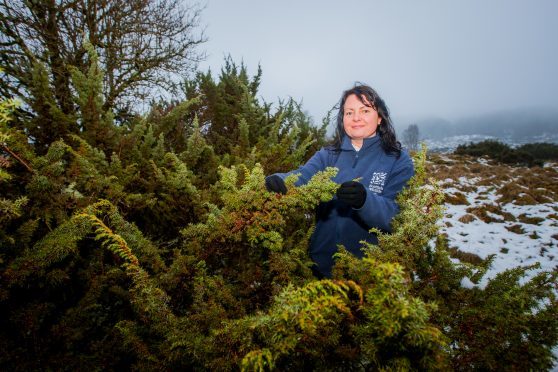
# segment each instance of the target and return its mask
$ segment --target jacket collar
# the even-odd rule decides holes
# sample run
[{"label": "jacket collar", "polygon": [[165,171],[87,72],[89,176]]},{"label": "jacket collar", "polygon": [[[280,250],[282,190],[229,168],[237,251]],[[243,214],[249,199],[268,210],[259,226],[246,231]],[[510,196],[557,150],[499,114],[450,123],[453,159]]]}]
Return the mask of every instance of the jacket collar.
[{"label": "jacket collar", "polygon": [[[363,140],[363,144],[360,150],[361,150],[380,144],[380,135],[377,133],[374,137],[366,138]],[[345,135],[342,142],[341,146],[341,150],[348,151],[355,151],[354,147],[352,145],[351,141],[349,137]]]}]

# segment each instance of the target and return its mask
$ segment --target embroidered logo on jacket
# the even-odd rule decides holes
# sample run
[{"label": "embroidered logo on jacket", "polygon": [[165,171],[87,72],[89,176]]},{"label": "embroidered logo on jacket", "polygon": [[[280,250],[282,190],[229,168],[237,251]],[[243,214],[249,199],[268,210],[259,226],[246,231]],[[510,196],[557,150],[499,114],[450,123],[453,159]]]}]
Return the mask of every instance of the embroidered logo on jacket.
[{"label": "embroidered logo on jacket", "polygon": [[381,193],[383,190],[387,176],[387,173],[383,172],[374,172],[371,178],[369,186],[369,190],[375,193]]}]

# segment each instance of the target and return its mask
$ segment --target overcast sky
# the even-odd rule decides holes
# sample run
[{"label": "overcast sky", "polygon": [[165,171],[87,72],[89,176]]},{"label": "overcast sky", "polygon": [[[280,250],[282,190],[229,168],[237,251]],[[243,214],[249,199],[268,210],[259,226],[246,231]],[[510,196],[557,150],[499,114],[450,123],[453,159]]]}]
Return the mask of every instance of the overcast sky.
[{"label": "overcast sky", "polygon": [[317,123],[337,101],[342,91],[352,86],[355,81],[365,82],[377,89],[388,105],[394,117],[412,120],[431,115],[449,119],[515,108],[558,107],[558,0],[355,0],[347,2],[324,0],[317,1],[291,0],[274,1],[260,0],[208,0],[202,15],[209,41],[202,46],[209,56],[199,67],[203,70],[212,69],[214,76],[220,71],[225,55],[230,54],[234,61],[244,61],[250,73],[255,74],[259,62],[263,70],[260,94],[267,102],[277,102],[278,98],[292,97],[303,101],[303,105]]}]

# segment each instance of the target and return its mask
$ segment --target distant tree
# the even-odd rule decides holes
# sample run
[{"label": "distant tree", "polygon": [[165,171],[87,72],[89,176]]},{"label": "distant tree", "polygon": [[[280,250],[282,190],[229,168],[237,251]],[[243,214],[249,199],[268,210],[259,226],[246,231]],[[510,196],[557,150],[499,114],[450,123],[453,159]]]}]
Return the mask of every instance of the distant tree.
[{"label": "distant tree", "polygon": [[403,142],[409,151],[416,151],[418,150],[419,138],[419,129],[417,125],[416,124],[412,124],[408,126],[408,127],[403,133]]},{"label": "distant tree", "polygon": [[496,158],[503,153],[511,152],[512,148],[506,144],[496,140],[485,140],[475,143],[471,142],[468,144],[462,144],[458,146],[454,152],[459,155],[467,155],[475,157],[488,156],[492,158]]},{"label": "distant tree", "polygon": [[87,39],[98,53],[98,62],[103,74],[103,109],[126,113],[136,101],[150,97],[156,87],[168,90],[174,87],[173,75],[186,73],[204,56],[196,51],[196,46],[206,41],[202,33],[196,33],[199,23],[200,9],[197,4],[187,5],[182,0],[143,0],[117,1],[93,0],[86,1],[70,0],[0,0],[0,64],[4,69],[5,76],[0,83],[0,98],[20,98],[24,103],[16,115],[30,118],[41,116],[41,128],[50,128],[30,136],[50,134],[45,138],[33,138],[36,143],[41,144],[78,131],[73,116],[78,108],[74,99],[74,90],[71,83],[70,65],[85,73],[91,65],[85,45]]}]

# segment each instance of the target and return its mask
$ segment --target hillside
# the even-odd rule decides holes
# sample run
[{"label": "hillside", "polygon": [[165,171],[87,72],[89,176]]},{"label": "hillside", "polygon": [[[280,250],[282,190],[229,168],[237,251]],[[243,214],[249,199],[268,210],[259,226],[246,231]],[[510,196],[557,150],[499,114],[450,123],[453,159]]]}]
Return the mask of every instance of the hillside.
[{"label": "hillside", "polygon": [[409,124],[415,124],[419,127],[420,139],[426,143],[430,151],[443,152],[452,152],[458,145],[482,141],[487,139],[498,140],[514,147],[522,144],[539,142],[558,143],[558,111],[548,108],[538,108],[526,109],[519,109],[472,115],[451,120],[434,116],[421,118],[401,118],[396,121],[396,129],[400,138]]},{"label": "hillside", "polygon": [[482,283],[508,268],[527,265],[540,264],[542,270],[552,270],[558,266],[558,164],[547,164],[542,168],[511,167],[482,158],[478,159],[446,154],[444,155],[432,155],[430,165],[432,173],[439,180],[446,193],[444,217],[442,221],[442,233],[446,235],[450,247],[458,258],[475,263],[491,255],[495,255],[494,261]]}]

